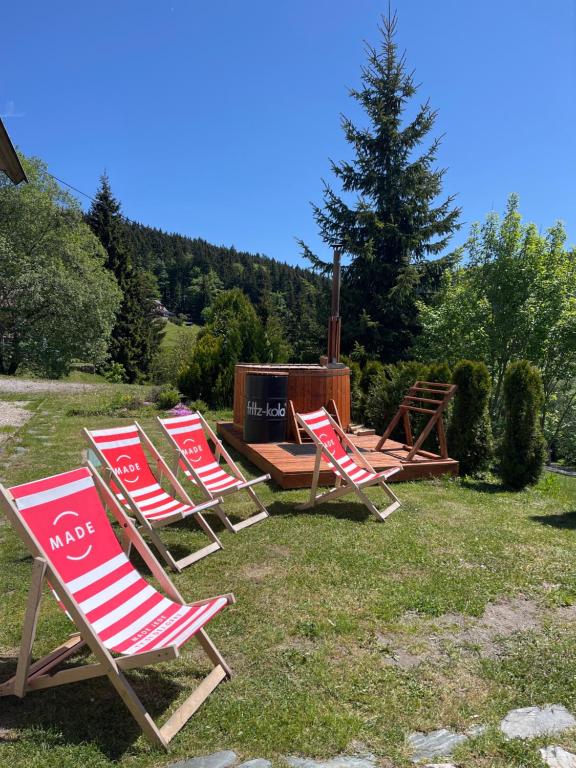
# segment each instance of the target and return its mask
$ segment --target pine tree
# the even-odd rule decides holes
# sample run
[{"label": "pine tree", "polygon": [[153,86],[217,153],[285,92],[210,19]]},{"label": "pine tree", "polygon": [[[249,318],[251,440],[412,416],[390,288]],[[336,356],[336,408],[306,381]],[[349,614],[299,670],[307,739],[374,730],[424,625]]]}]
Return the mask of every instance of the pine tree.
[{"label": "pine tree", "polygon": [[[363,108],[368,118],[367,127],[356,127],[348,118],[342,117],[342,127],[356,157],[350,162],[331,163],[331,169],[340,183],[346,199],[339,196],[325,183],[323,207],[313,205],[314,215],[324,241],[333,248],[341,248],[352,259],[343,271],[343,330],[345,347],[350,349],[355,339],[386,362],[406,357],[418,329],[415,299],[424,259],[441,253],[458,226],[459,208],[453,206],[453,195],[439,202],[445,170],[434,168],[440,139],[435,139],[418,157],[417,150],[434,126],[437,114],[427,102],[420,106],[413,120],[404,123],[403,113],[417,90],[413,75],[406,70],[405,55],[399,55],[396,42],[397,16],[389,12],[380,29],[383,38],[380,50],[367,46],[368,65],[362,69],[362,87],[350,94]],[[326,270],[326,266],[302,243],[304,254],[317,268]]]},{"label": "pine tree", "polygon": [[122,365],[130,382],[134,381],[142,374],[147,372],[155,347],[158,343],[158,335],[154,320],[150,310],[150,281],[134,270],[122,219],[120,203],[113,196],[107,175],[101,176],[100,185],[93,203],[86,217],[87,222],[102,244],[107,254],[106,266],[115,276],[123,295],[122,302],[112,334],[110,353],[112,361]]}]

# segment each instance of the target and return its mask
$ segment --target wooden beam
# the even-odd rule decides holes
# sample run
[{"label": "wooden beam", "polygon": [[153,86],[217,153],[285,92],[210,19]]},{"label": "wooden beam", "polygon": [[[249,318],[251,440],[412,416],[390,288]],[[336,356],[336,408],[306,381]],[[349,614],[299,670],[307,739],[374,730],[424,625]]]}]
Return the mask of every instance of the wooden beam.
[{"label": "wooden beam", "polygon": [[13,183],[17,184],[23,181],[28,181],[26,175],[6,130],[0,118],[0,170],[4,171]]}]

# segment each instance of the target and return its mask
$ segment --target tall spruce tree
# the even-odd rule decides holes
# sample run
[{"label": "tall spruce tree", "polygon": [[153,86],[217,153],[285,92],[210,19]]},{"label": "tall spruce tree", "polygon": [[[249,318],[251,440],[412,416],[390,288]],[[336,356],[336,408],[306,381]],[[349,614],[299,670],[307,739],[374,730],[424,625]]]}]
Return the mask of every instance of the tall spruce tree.
[{"label": "tall spruce tree", "polygon": [[[403,119],[405,109],[417,90],[413,74],[406,70],[405,54],[399,55],[396,42],[397,16],[390,12],[382,20],[380,49],[367,46],[368,65],[362,69],[362,88],[349,92],[367,113],[368,125],[356,127],[349,118],[342,117],[342,125],[346,139],[352,146],[355,157],[349,162],[331,163],[331,168],[341,185],[345,198],[339,196],[325,183],[323,207],[313,205],[314,216],[324,240],[330,247],[343,249],[350,257],[350,264],[343,269],[343,343],[349,349],[355,340],[387,362],[406,357],[418,330],[415,302],[419,282],[426,273],[423,262],[426,257],[441,253],[459,224],[460,209],[453,205],[454,195],[439,203],[445,170],[434,168],[440,139],[436,139],[418,156],[419,147],[434,126],[437,115],[427,101],[419,107],[414,118],[407,122]],[[304,254],[314,266],[325,272],[330,269],[302,243]]]},{"label": "tall spruce tree", "polygon": [[107,175],[103,173],[95,199],[86,217],[87,222],[102,244],[107,254],[106,266],[115,276],[123,295],[122,302],[112,334],[110,353],[112,360],[122,365],[130,382],[134,381],[142,374],[147,372],[153,353],[153,348],[158,341],[155,325],[151,308],[151,283],[134,269],[122,219],[120,203],[114,198]]}]

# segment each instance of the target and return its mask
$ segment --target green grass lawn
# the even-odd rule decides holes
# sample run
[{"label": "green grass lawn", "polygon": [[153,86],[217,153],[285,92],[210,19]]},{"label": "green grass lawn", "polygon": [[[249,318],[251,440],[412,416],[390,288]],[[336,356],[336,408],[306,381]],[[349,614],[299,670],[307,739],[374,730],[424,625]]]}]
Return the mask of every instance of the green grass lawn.
[{"label": "green grass lawn", "polygon": [[[295,508],[307,492],[261,488],[272,518],[233,536],[213,520],[226,548],[173,577],[181,593],[190,600],[233,590],[238,602],[213,620],[208,630],[236,673],[232,681],[222,685],[173,741],[170,757],[149,747],[105,678],[31,694],[21,701],[11,697],[0,700],[0,765],[15,768],[45,767],[162,766],[184,757],[233,748],[242,758],[266,757],[280,763],[282,755],[331,756],[341,752],[370,751],[382,758],[382,765],[410,766],[406,737],[410,731],[487,724],[488,732],[460,748],[454,762],[468,766],[540,766],[537,747],[543,742],[504,742],[495,726],[511,707],[559,702],[576,713],[576,609],[576,483],[569,478],[546,475],[534,490],[508,494],[492,483],[443,480],[397,485],[403,506],[384,523],[376,522],[359,503],[338,501],[312,511],[298,512]],[[81,427],[107,427],[127,420],[106,414],[115,393],[135,388],[107,386],[84,393],[0,397],[29,400],[35,415],[0,452],[0,476],[9,485],[76,467],[82,462]],[[32,562],[7,523],[0,526],[0,681],[13,674]],[[128,673],[139,693],[162,720],[182,700],[204,668],[193,643],[178,662]],[[38,629],[37,655],[50,650],[73,630],[47,592]],[[202,540],[189,523],[168,528],[164,537],[177,553]],[[164,446],[151,409],[135,414],[159,446]],[[486,636],[481,616],[496,604],[503,616]],[[576,736],[568,734],[552,741],[576,750]],[[227,504],[239,517],[249,510],[245,500]],[[240,461],[250,475],[256,470]]]},{"label": "green grass lawn", "polygon": [[163,326],[164,334],[162,341],[162,347],[166,349],[173,349],[184,335],[188,335],[192,338],[196,337],[201,326],[194,325],[190,326],[182,325],[178,325],[168,320]]}]

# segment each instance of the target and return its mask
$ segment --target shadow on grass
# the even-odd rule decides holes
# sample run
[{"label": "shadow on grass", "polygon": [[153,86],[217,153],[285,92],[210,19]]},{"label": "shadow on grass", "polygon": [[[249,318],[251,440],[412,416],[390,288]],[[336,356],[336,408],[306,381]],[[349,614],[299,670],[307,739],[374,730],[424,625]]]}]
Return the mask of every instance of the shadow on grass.
[{"label": "shadow on grass", "polygon": [[301,516],[327,516],[339,520],[364,521],[373,517],[367,508],[361,503],[354,503],[337,501],[322,503],[315,507],[306,509],[299,509],[297,504],[287,502],[275,501],[268,506],[268,510],[272,516],[296,517]]},{"label": "shadow on grass", "polygon": [[513,490],[504,486],[500,482],[479,479],[475,479],[471,477],[466,476],[460,478],[460,483],[461,487],[483,493],[489,493],[493,494],[500,493],[514,493]]},{"label": "shadow on grass", "polygon": [[559,514],[543,515],[535,515],[531,517],[531,519],[542,524],[562,529],[576,530],[576,511],[567,511]]},{"label": "shadow on grass", "polygon": [[[109,760],[118,761],[130,749],[141,734],[141,730],[107,678],[103,677],[28,693],[23,700],[10,695],[2,699],[2,729],[36,730],[58,734],[58,741],[64,745],[81,745],[91,741]],[[166,674],[152,668],[144,668],[127,674],[128,680],[153,719],[162,722],[166,719],[168,710],[178,697],[184,692],[184,688]],[[16,672],[16,658],[0,657],[0,680],[5,681]],[[64,669],[70,665],[64,664],[56,669]],[[79,658],[80,664],[86,660]],[[187,687],[186,693],[192,692]],[[55,746],[51,738],[50,743]]]}]

